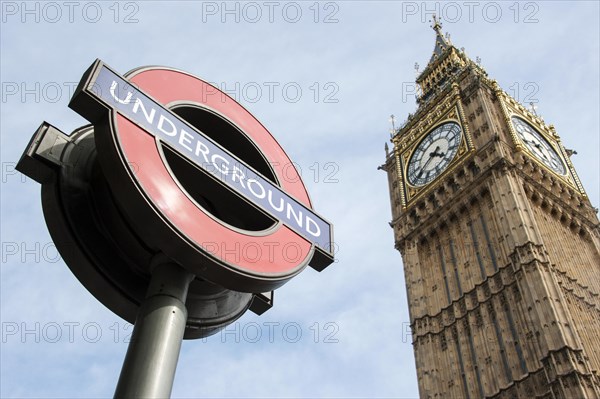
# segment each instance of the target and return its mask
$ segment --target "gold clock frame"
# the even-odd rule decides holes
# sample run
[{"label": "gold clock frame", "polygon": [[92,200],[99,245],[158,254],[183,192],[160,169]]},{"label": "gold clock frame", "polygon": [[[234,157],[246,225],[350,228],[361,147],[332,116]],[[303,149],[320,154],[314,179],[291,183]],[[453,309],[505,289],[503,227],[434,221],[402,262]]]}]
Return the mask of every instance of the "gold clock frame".
[{"label": "gold clock frame", "polygon": [[[539,116],[535,115],[503,91],[498,87],[496,87],[496,93],[499,98],[504,119],[508,127],[509,134],[516,151],[525,154],[537,164],[556,177],[565,182],[585,196],[587,196],[573,165],[564,148],[559,137],[556,133],[553,125],[547,125]],[[558,173],[549,167],[527,148],[519,137],[514,127],[512,120],[513,116],[520,118],[528,123],[542,136],[558,155],[564,166],[566,171],[564,175]]]},{"label": "gold clock frame", "polygon": [[[396,162],[398,175],[402,177],[400,181],[400,190],[402,206],[405,210],[409,204],[427,195],[438,187],[441,181],[459,167],[475,150],[469,127],[464,113],[464,109],[456,86],[454,96],[449,97],[449,101],[444,101],[431,111],[429,115],[406,131],[398,141],[394,140]],[[455,156],[444,171],[432,181],[422,186],[414,186],[409,183],[407,175],[408,163],[421,141],[433,130],[442,124],[452,122],[459,124],[462,131],[459,147]]]},{"label": "gold clock frame", "polygon": [[[512,134],[511,135],[515,146],[519,148],[519,151],[524,151],[530,155],[538,164],[543,165],[547,169],[548,169],[558,176],[566,177],[569,173],[566,161],[559,148],[554,145],[554,141],[541,132],[539,128],[535,126],[532,122],[521,115],[513,112],[509,116],[511,133],[514,133],[514,138]],[[524,121],[528,124],[549,144],[552,149],[558,156],[564,168],[565,173],[561,174],[549,167],[542,161],[538,157],[528,146],[523,143],[523,140],[516,131],[513,120],[515,117]]]}]

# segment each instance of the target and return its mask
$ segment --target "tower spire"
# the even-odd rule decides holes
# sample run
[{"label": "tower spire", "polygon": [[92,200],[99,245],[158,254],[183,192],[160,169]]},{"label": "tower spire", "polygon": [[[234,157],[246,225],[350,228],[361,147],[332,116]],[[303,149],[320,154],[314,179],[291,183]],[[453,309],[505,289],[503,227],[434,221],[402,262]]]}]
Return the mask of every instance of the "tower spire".
[{"label": "tower spire", "polygon": [[436,16],[436,14],[433,14],[433,23],[432,27],[437,34],[437,35],[442,36],[441,32],[441,28],[442,28],[441,22]]},{"label": "tower spire", "polygon": [[419,104],[432,96],[436,91],[449,83],[456,74],[464,67],[471,64],[476,65],[464,53],[464,51],[460,51],[450,42],[449,35],[444,35],[442,31],[442,25],[441,20],[438,16],[434,14],[430,25],[436,34],[435,41],[435,45],[430,59],[424,70],[417,76],[416,83],[418,83],[421,89],[421,94],[416,98]]},{"label": "tower spire", "polygon": [[436,39],[435,46],[432,57],[431,56],[430,62],[434,61],[437,58],[448,48],[451,46],[448,42],[444,36],[442,32],[442,25],[440,19],[439,20],[435,14],[433,14],[433,20],[429,22],[433,23],[431,26],[436,33]]}]

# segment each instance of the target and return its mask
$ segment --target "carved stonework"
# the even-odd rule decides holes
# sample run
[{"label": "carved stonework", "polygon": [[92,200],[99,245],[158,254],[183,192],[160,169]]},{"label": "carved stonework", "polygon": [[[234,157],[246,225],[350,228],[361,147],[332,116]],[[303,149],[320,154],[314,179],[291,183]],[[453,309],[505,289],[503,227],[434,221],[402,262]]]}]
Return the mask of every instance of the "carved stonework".
[{"label": "carved stonework", "polygon": [[[382,167],[388,174],[395,246],[402,255],[410,313],[419,387],[422,397],[555,398],[600,398],[600,224],[555,129],[512,98],[474,62],[440,35],[440,24],[435,20],[436,48],[429,64],[416,80],[422,89],[417,108],[392,138],[393,150],[386,150],[386,161]],[[458,123],[464,132],[455,157],[425,185],[413,186],[407,180],[407,166],[416,148],[431,131],[447,121]],[[537,145],[547,145],[550,152],[536,152],[537,146],[516,130],[512,117],[520,118],[539,134]],[[431,145],[426,155],[431,158],[442,155],[444,144]],[[549,153],[564,167],[564,173],[547,159]]]}]

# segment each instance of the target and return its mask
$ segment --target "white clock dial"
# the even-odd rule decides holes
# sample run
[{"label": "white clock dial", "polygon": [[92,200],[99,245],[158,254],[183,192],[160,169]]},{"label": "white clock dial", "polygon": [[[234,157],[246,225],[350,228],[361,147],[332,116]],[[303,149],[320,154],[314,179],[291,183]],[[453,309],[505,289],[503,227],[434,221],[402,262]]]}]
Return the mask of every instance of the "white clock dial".
[{"label": "white clock dial", "polygon": [[412,154],[408,164],[407,177],[409,183],[414,186],[423,186],[432,181],[444,171],[457,154],[461,139],[462,133],[461,127],[456,122],[447,122],[437,127],[425,136]]},{"label": "white clock dial", "polygon": [[523,119],[513,116],[511,119],[517,134],[531,153],[551,169],[557,173],[562,175],[566,174],[566,169],[560,157],[550,144],[536,129]]}]

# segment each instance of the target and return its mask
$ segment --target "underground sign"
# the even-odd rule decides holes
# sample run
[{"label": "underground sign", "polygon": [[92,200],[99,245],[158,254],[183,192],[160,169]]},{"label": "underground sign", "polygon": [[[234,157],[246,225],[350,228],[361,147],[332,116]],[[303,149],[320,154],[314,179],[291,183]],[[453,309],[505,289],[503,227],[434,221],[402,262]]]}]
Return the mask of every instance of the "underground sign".
[{"label": "underground sign", "polygon": [[265,292],[276,288],[295,276],[308,265],[320,271],[333,262],[332,225],[313,211],[307,191],[291,160],[266,128],[236,101],[203,80],[181,71],[162,67],[139,68],[122,77],[98,59],[84,74],[69,106],[93,124],[99,160],[116,201],[124,211],[126,219],[147,245],[156,248],[194,274],[227,288],[245,292]]}]

